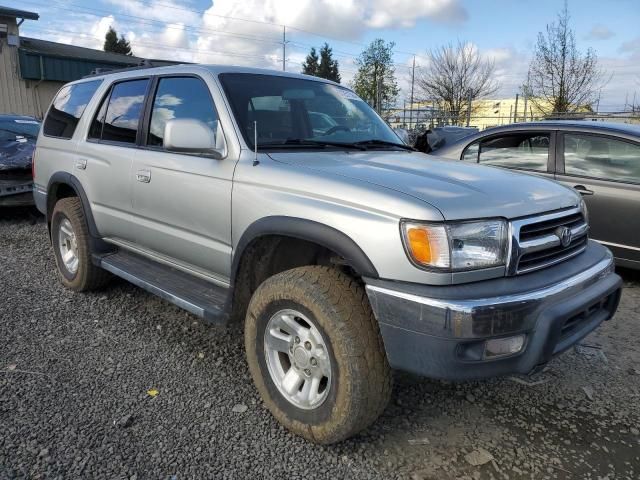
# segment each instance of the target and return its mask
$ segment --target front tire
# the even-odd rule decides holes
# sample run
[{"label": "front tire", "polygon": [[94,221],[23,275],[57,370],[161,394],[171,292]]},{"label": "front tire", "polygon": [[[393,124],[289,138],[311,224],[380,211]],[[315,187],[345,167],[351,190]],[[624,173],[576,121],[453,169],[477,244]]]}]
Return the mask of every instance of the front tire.
[{"label": "front tire", "polygon": [[90,237],[81,201],[76,197],[59,199],[54,208],[51,221],[51,238],[60,279],[64,286],[75,291],[85,291],[97,289],[105,284],[110,278],[109,273],[93,264],[91,260]]},{"label": "front tire", "polygon": [[347,275],[328,267],[310,266],[297,268],[273,276],[260,285],[250,301],[245,322],[245,346],[249,368],[257,388],[266,405],[279,422],[293,432],[315,443],[328,444],[343,440],[366,428],[376,420],[387,405],[391,391],[391,376],[378,327],[362,287]]}]

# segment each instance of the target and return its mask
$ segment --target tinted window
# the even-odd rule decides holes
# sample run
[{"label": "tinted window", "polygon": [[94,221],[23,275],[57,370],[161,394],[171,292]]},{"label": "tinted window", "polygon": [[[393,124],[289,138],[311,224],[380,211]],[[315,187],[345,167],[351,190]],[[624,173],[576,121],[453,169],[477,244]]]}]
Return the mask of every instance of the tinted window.
[{"label": "tinted window", "polygon": [[207,86],[201,79],[189,77],[179,78],[160,78],[154,100],[147,145],[163,146],[164,129],[167,121],[173,119],[196,119],[206,124],[216,133],[218,117]]},{"label": "tinted window", "polygon": [[108,102],[110,95],[111,91],[109,91],[102,100],[101,105],[92,122],[89,129],[88,138],[95,139],[101,139],[102,133]]},{"label": "tinted window", "polygon": [[548,160],[550,139],[549,134],[532,133],[528,134],[522,134],[510,135],[494,138],[481,142],[479,160],[482,164],[499,166],[509,168],[514,168],[530,170],[542,172],[546,172]]},{"label": "tinted window", "polygon": [[564,138],[564,151],[565,173],[571,175],[576,175],[625,182],[640,183],[640,146],[627,142],[610,138],[590,135],[566,134]]},{"label": "tinted window", "polygon": [[143,108],[145,95],[148,83],[148,79],[137,80],[121,82],[114,85],[107,107],[102,132],[102,140],[129,143],[135,143],[138,126]]},{"label": "tinted window", "polygon": [[0,141],[4,142],[7,141],[15,141],[17,137],[22,137],[31,139],[35,139],[37,137],[40,126],[40,122],[25,118],[23,119],[0,119]]},{"label": "tinted window", "polygon": [[50,136],[65,138],[71,138],[82,115],[87,105],[101,82],[101,80],[87,82],[64,86],[58,93],[53,101],[44,123],[44,134]]}]

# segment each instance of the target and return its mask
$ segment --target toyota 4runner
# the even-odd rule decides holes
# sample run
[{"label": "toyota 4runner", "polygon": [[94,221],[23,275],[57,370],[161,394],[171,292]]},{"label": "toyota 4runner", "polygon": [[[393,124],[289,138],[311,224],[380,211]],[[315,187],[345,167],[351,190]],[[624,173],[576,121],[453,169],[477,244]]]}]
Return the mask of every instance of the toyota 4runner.
[{"label": "toyota 4runner", "polygon": [[98,288],[115,274],[213,323],[244,322],[246,357],[256,386],[270,412],[288,429],[318,444],[346,439],[375,421],[387,404],[391,389],[390,368],[456,381],[532,372],[613,316],[622,290],[609,250],[589,240],[587,211],[579,194],[557,183],[496,168],[440,161],[408,148],[373,110],[351,90],[330,81],[296,74],[235,67],[185,65],[124,71],[89,77],[62,87],[49,109],[34,152],[34,199],[46,216],[60,279],[65,286],[78,292]]}]

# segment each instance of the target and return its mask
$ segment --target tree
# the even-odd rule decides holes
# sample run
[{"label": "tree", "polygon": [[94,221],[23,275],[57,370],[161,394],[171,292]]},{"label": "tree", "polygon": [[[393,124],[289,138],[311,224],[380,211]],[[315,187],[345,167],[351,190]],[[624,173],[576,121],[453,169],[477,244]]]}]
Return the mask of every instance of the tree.
[{"label": "tree", "polygon": [[427,52],[428,63],[423,73],[419,74],[416,84],[424,97],[439,103],[455,124],[462,122],[468,110],[474,101],[485,98],[498,90],[498,84],[494,78],[495,66],[492,61],[483,59],[476,48],[465,42],[459,42],[455,45],[451,43]]},{"label": "tree", "polygon": [[315,47],[312,47],[309,54],[307,56],[305,61],[302,65],[302,73],[309,75],[317,76],[319,65],[319,58],[316,51]]},{"label": "tree", "polygon": [[339,72],[338,62],[332,56],[332,50],[326,42],[320,50],[320,61],[317,73],[317,76],[339,83],[341,78]]},{"label": "tree", "polygon": [[305,61],[302,65],[302,73],[328,79],[340,83],[340,76],[337,61],[332,58],[332,50],[326,42],[320,49],[320,56],[319,58],[315,46],[311,48],[310,52],[307,56]]},{"label": "tree", "polygon": [[103,48],[105,52],[110,52],[122,54],[131,56],[132,54],[131,48],[129,42],[122,36],[118,37],[117,33],[113,27],[109,27],[109,29],[105,36],[105,40]]},{"label": "tree", "polygon": [[384,108],[388,108],[395,103],[399,90],[395,76],[395,69],[393,65],[393,52],[394,42],[385,43],[383,39],[376,39],[364,50],[356,60],[357,71],[352,82],[352,86],[356,93],[370,104],[373,108],[379,112]]},{"label": "tree", "polygon": [[603,71],[599,69],[597,56],[594,50],[590,48],[584,54],[576,48],[574,33],[569,26],[570,18],[566,2],[564,8],[558,15],[557,23],[547,24],[545,32],[539,32],[537,42],[530,65],[524,91],[536,109],[546,115],[553,113],[571,113],[592,106],[597,100],[599,90],[604,86]]}]

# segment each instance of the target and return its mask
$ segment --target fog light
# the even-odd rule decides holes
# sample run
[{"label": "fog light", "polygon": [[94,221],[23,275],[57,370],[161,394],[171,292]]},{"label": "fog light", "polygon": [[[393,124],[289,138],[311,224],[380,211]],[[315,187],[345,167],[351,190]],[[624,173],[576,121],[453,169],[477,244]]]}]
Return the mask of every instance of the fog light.
[{"label": "fog light", "polygon": [[524,345],[525,339],[525,335],[519,335],[515,336],[488,340],[485,343],[485,348],[484,357],[488,359],[514,354],[520,352]]}]

